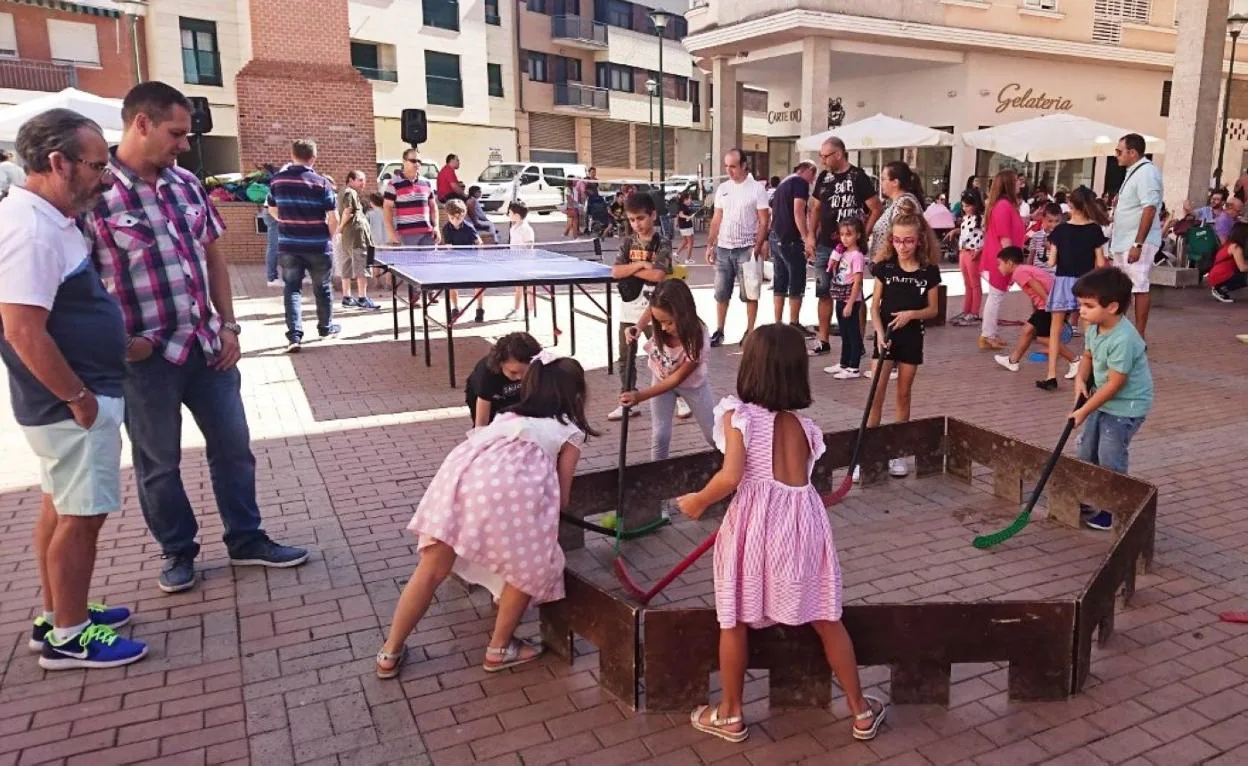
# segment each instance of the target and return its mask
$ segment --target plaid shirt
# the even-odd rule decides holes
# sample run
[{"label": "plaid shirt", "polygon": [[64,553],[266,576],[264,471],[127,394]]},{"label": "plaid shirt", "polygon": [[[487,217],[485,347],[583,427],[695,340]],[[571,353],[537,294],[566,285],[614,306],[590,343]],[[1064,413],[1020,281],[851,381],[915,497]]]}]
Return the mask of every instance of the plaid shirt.
[{"label": "plaid shirt", "polygon": [[197,342],[209,361],[214,360],[220,348],[221,319],[210,303],[205,247],[221,236],[225,226],[195,175],[175,166],[162,171],[154,187],[112,156],[110,164],[114,180],[94,210],[82,216],[81,226],[92,248],[92,256],[104,284],[120,305],[128,335],[146,337],[170,363],[182,365]]}]

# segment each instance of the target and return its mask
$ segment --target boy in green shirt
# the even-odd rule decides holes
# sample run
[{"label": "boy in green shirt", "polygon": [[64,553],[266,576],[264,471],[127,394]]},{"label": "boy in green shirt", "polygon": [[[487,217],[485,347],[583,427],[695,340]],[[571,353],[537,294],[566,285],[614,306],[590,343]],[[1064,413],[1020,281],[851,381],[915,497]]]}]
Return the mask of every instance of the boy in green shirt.
[{"label": "boy in green shirt", "polygon": [[[1081,319],[1088,323],[1084,352],[1076,381],[1076,403],[1081,395],[1088,400],[1072,412],[1076,426],[1083,426],[1078,445],[1078,458],[1123,474],[1127,474],[1130,442],[1153,405],[1153,384],[1144,341],[1133,325],[1123,320],[1132,296],[1131,278],[1115,267],[1096,269],[1080,278],[1071,291],[1078,300]],[[1085,524],[1092,529],[1111,530],[1114,520],[1109,512],[1088,509]],[[1090,370],[1096,391],[1089,396],[1087,384]]]}]

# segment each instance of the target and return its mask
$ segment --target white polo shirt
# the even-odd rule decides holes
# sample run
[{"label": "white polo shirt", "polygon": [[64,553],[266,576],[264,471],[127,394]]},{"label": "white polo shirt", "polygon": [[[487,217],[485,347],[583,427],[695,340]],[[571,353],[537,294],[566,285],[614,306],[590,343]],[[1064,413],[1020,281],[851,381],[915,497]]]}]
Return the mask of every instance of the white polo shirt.
[{"label": "white polo shirt", "polygon": [[720,184],[715,193],[714,204],[717,210],[723,210],[716,245],[721,248],[732,249],[751,247],[755,244],[758,233],[758,211],[770,209],[766,187],[751,176],[747,175],[746,179],[740,183],[728,180]]}]

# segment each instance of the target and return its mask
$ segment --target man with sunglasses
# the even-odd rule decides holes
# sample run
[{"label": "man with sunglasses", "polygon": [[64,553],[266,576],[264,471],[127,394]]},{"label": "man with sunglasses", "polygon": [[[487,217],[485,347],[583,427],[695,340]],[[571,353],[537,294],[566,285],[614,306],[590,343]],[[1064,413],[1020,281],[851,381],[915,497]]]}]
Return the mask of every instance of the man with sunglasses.
[{"label": "man with sunglasses", "polygon": [[816,233],[813,252],[807,247],[807,258],[814,263],[816,282],[815,294],[818,301],[818,327],[816,345],[811,351],[812,356],[831,352],[829,340],[834,306],[831,294],[831,276],[827,268],[831,254],[838,241],[838,229],[840,221],[855,218],[864,219],[864,231],[871,232],[883,209],[872,180],[863,170],[849,163],[846,147],[839,138],[830,137],[820,147],[820,158],[824,168],[816,179],[808,212],[809,220],[807,231]]},{"label": "man with sunglasses", "polygon": [[97,538],[106,517],[121,510],[120,457],[126,334],[121,311],[109,295],[91,261],[89,246],[72,219],[95,205],[109,174],[107,145],[98,124],[68,109],[54,109],[33,117],[19,129],[16,145],[30,171],[26,187],[14,187],[0,205],[0,354],[8,370],[13,414],[41,465],[42,504],[35,525],[33,549],[38,563],[43,605],[33,625],[28,647],[40,653],[39,665],[47,670],[116,667],[142,659],[148,647],[113,632],[130,620],[130,610],[88,604],[88,591],[95,563]]},{"label": "man with sunglasses", "polygon": [[426,246],[440,243],[440,232],[435,224],[439,219],[437,199],[433,187],[421,175],[421,161],[419,152],[414,146],[404,152],[402,166],[398,174],[391,179],[384,192],[383,212],[389,245]]}]

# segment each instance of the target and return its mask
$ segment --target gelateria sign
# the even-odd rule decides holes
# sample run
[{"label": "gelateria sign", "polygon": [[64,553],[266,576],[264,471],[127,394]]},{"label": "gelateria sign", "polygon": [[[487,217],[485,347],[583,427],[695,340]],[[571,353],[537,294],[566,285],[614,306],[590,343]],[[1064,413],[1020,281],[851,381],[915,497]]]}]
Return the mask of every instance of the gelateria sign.
[{"label": "gelateria sign", "polygon": [[1030,87],[1024,89],[1020,83],[1009,83],[998,92],[996,113],[1000,114],[1012,109],[1053,112],[1070,111],[1073,107],[1072,101],[1062,96],[1050,96],[1045,90],[1037,93]]}]

